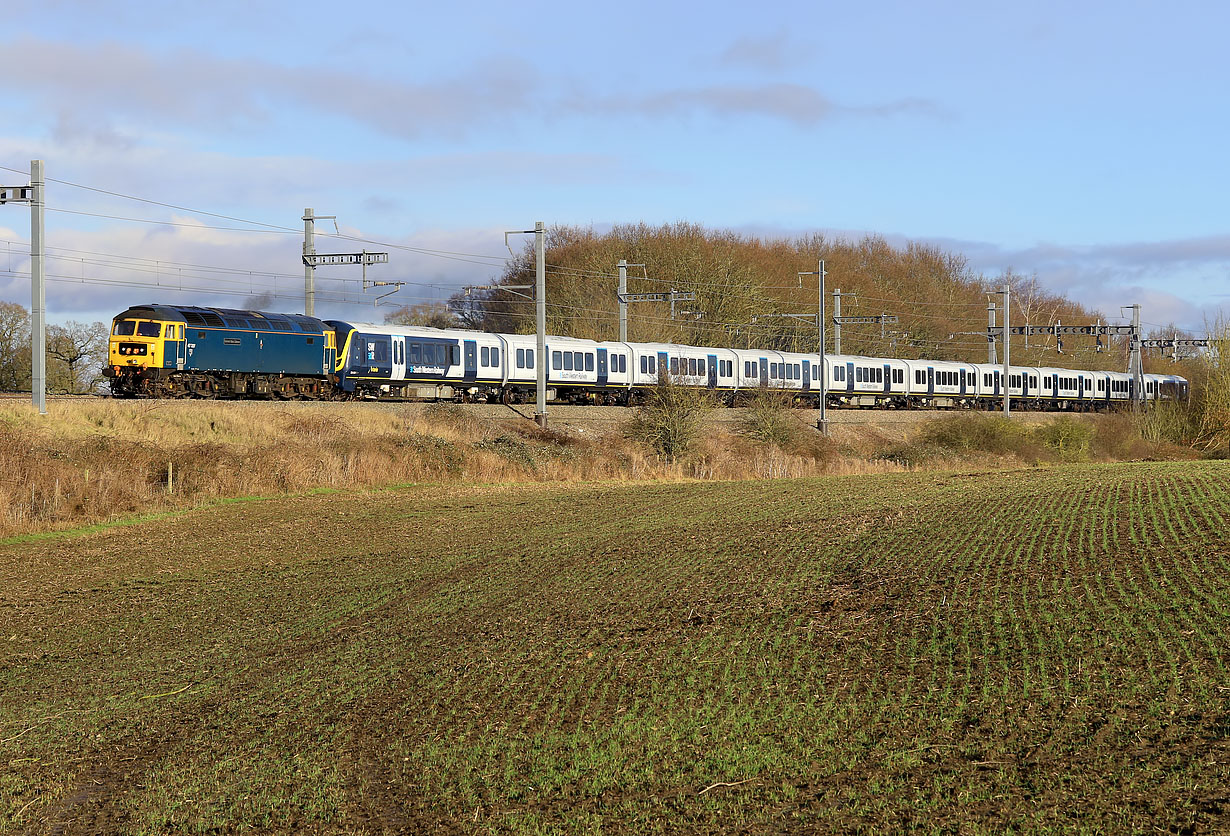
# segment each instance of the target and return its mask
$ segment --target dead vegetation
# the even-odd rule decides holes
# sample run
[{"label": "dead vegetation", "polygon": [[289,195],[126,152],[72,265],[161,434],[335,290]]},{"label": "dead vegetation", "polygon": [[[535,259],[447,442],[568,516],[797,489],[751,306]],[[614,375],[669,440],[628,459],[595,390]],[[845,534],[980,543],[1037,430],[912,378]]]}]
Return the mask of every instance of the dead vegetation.
[{"label": "dead vegetation", "polygon": [[1058,462],[1182,458],[1182,449],[1143,438],[1139,423],[1128,416],[1053,419],[1033,429],[985,415],[959,415],[924,424],[904,442],[874,428],[846,430],[829,439],[818,434],[813,411],[793,409],[778,393],[766,392],[754,400],[742,425],[725,426],[708,420],[708,410],[681,387],[670,387],[627,425],[607,433],[585,434],[555,427],[544,431],[528,420],[485,421],[459,405],[338,408],[334,405],[92,401],[51,403],[49,416],[39,420],[24,403],[0,404],[1,537],[108,521],[139,514],[179,509],[233,497],[372,488],[421,482],[652,481],[764,479],[954,467],[997,467]]}]

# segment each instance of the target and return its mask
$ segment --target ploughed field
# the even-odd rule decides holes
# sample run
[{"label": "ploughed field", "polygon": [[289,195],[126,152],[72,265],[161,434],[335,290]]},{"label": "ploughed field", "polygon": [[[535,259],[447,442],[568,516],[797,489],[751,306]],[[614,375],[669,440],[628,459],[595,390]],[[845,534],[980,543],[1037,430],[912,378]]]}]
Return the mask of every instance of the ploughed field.
[{"label": "ploughed field", "polygon": [[846,831],[1224,831],[1230,827],[1230,544],[1230,465],[1208,462],[1090,466],[988,473],[882,475],[767,482],[604,485],[427,486],[228,503],[78,536],[0,544],[0,830],[25,833],[574,833]]}]

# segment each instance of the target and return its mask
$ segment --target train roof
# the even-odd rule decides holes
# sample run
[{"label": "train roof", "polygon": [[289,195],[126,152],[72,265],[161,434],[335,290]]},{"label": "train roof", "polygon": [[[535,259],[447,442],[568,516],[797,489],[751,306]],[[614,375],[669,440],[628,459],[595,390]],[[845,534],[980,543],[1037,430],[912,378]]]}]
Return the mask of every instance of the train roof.
[{"label": "train roof", "polygon": [[312,333],[322,333],[326,326],[323,321],[306,315],[207,307],[152,304],[133,306],[113,319],[155,319],[163,321],[184,322],[189,325],[236,329]]}]

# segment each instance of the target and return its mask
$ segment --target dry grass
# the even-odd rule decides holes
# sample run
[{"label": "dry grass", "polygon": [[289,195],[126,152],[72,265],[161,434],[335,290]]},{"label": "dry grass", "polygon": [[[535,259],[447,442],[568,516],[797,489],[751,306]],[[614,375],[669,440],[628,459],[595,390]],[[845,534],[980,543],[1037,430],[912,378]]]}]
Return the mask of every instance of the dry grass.
[{"label": "dry grass", "polygon": [[[783,442],[769,442],[710,424],[686,456],[670,458],[617,431],[598,436],[538,428],[530,421],[485,421],[454,405],[372,407],[319,404],[93,401],[50,403],[48,417],[39,420],[25,403],[0,403],[0,509],[0,537],[108,521],[138,514],[180,509],[231,497],[370,488],[419,482],[478,483],[565,481],[661,481],[762,479],[962,467],[999,467],[1040,460],[1173,458],[1175,449],[1143,440],[1136,426],[1126,417],[1099,418],[1091,440],[1075,432],[1077,448],[1054,452],[1036,431],[1022,435],[1029,444],[1003,444],[1003,433],[972,432],[967,424],[926,426],[906,446],[871,427],[844,431],[833,441],[817,434],[807,412],[783,411],[796,425]],[[1066,426],[1050,443],[1062,445],[1073,435]]]}]

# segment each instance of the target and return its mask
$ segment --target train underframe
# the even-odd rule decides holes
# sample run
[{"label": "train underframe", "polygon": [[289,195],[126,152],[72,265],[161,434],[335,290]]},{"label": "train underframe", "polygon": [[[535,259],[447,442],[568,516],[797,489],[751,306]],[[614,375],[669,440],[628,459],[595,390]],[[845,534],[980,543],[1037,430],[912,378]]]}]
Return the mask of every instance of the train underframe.
[{"label": "train underframe", "polygon": [[112,396],[124,398],[176,398],[239,399],[260,398],[296,400],[323,400],[338,399],[343,395],[323,376],[268,374],[245,372],[210,372],[163,369],[109,367],[103,372],[109,379]]},{"label": "train underframe", "polygon": [[[318,376],[109,367],[105,370],[113,396],[124,398],[279,399],[292,400],[446,400],[514,404],[533,403],[536,399],[536,386],[480,383],[468,386],[462,381],[441,380],[432,386],[414,382],[362,385],[353,393],[344,392],[323,375]],[[831,409],[936,409],[993,411],[1002,408],[1002,397],[932,396],[869,393],[857,394],[828,392],[826,402]],[[595,406],[635,406],[645,403],[653,387],[550,386],[549,400],[554,403]],[[1076,412],[1104,411],[1122,404],[1101,400],[1088,402],[1012,397],[1010,408],[1019,411]],[[738,391],[714,390],[717,400],[728,407],[746,403],[759,390],[747,389]],[[818,393],[797,393],[792,396],[793,405],[803,408],[819,408]]]}]

